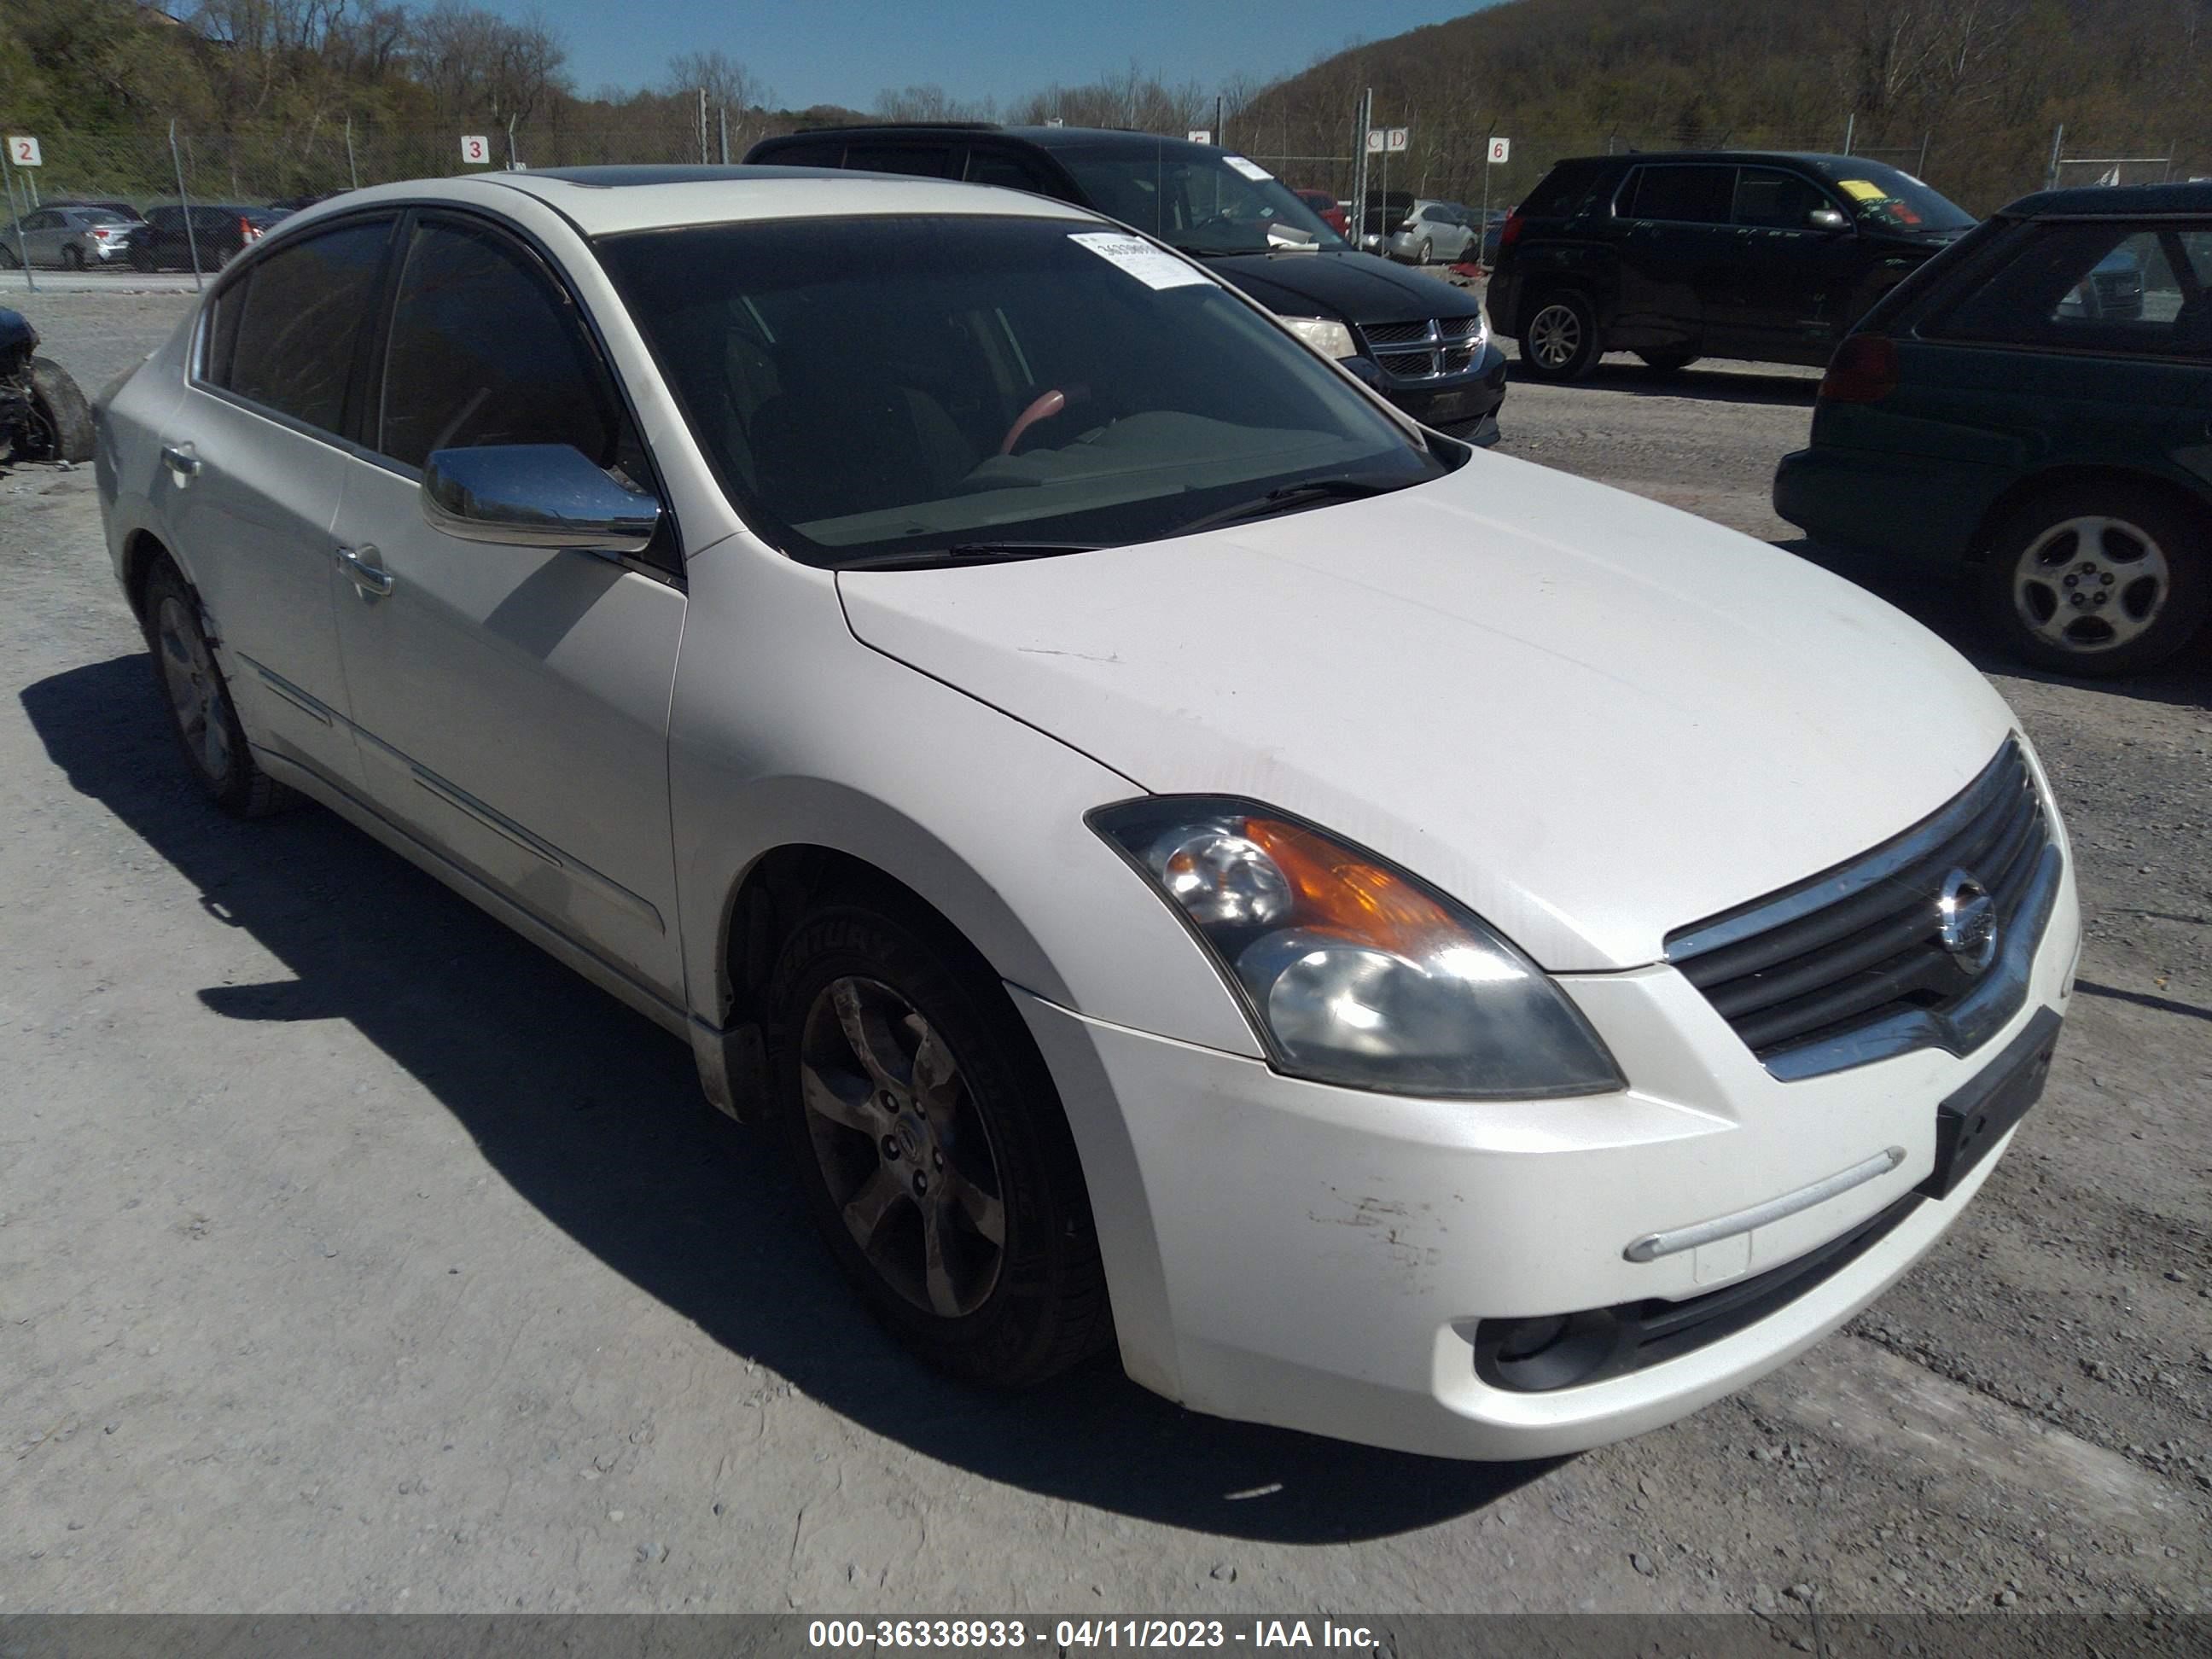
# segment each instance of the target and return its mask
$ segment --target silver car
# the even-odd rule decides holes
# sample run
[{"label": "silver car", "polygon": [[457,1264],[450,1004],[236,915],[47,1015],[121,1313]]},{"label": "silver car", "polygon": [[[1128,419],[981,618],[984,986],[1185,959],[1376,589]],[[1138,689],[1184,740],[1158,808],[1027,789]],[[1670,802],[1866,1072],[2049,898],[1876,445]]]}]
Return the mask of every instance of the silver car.
[{"label": "silver car", "polygon": [[27,255],[33,266],[81,270],[127,263],[134,222],[112,210],[87,207],[60,207],[36,210],[7,228],[3,260],[10,268],[21,264]]},{"label": "silver car", "polygon": [[1439,261],[1452,264],[1474,257],[1480,233],[1477,214],[1457,203],[1417,198],[1402,219],[1388,228],[1383,238],[1383,250],[1389,257],[1415,264],[1426,264]]}]

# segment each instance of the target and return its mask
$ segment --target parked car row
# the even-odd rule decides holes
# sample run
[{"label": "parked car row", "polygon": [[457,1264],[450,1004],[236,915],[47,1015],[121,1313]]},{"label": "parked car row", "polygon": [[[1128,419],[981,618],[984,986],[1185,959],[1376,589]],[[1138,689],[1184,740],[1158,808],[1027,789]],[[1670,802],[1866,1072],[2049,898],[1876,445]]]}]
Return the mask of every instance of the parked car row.
[{"label": "parked car row", "polygon": [[142,272],[168,269],[219,270],[289,212],[327,198],[302,196],[268,204],[194,203],[191,206],[158,205],[143,214],[122,200],[49,203],[0,229],[0,268],[19,269],[27,254],[33,267],[79,270],[128,267]]},{"label": "parked car row", "polygon": [[708,1097],[778,1137],[808,1216],[861,1301],[916,1352],[961,1376],[1018,1387],[1114,1348],[1132,1378],[1199,1410],[1447,1456],[1551,1456],[1665,1424],[1772,1369],[1851,1318],[1954,1224],[2044,1087],[2081,933],[2069,846],[2031,743],[1983,675],[1885,605],[1808,562],[1641,498],[1473,447],[1402,416],[1491,351],[1468,295],[1358,252],[1245,157],[1130,134],[920,128],[803,135],[763,167],[575,168],[386,186],[306,210],[245,247],[167,345],[100,398],[99,491],[115,574],[144,631],[185,769],[216,805],[249,817],[308,795],[450,884],[690,1045]]}]

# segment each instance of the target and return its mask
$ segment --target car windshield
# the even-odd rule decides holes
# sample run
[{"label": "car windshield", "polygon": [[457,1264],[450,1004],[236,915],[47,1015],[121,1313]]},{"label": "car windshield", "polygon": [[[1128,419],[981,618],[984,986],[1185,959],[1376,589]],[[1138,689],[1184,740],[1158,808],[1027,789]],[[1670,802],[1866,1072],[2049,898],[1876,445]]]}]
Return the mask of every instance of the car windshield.
[{"label": "car windshield", "polygon": [[1146,241],[1089,221],[981,216],[787,220],[627,234],[595,245],[732,500],[759,533],[805,562],[840,567],[1021,544],[1032,550],[1064,550],[1154,540],[1287,488],[1299,499],[1419,483],[1449,466],[1313,353],[1203,272]]},{"label": "car windshield", "polygon": [[1820,164],[1818,169],[1831,181],[1860,221],[1881,228],[1916,234],[1948,234],[1967,230],[1978,222],[1972,216],[1915,178],[1892,167],[1860,159],[1846,158]]},{"label": "car windshield", "polygon": [[1162,141],[1146,147],[1126,141],[1105,146],[1054,149],[1054,155],[1073,175],[1087,202],[1098,211],[1199,256],[1261,252],[1285,248],[1343,249],[1347,246],[1307,204],[1258,165],[1243,157]]}]

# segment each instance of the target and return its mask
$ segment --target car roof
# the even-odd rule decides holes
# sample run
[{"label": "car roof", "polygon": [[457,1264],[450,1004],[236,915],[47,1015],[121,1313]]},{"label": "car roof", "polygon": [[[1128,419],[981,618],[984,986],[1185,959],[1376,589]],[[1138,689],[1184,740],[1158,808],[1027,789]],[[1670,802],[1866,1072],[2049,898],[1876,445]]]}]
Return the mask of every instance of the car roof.
[{"label": "car roof", "polygon": [[2212,180],[2140,185],[2086,185],[2041,191],[2020,198],[2002,210],[2002,216],[2015,218],[2063,218],[2212,214]]},{"label": "car roof", "polygon": [[503,190],[534,198],[557,210],[586,236],[714,223],[797,218],[904,215],[1018,216],[1095,222],[1097,216],[1080,208],[1016,191],[939,179],[824,168],[672,164],[592,167],[490,172],[375,186],[349,191],[286,218],[285,224],[324,222],[334,216],[384,204],[446,200],[459,204],[489,205]]},{"label": "car roof", "polygon": [[1737,150],[1679,150],[1672,151],[1629,151],[1613,155],[1564,158],[1560,164],[1613,163],[1624,166],[1653,163],[1704,162],[1727,164],[1791,162],[1830,169],[1874,167],[1895,168],[1895,164],[1870,156],[1823,152]]},{"label": "car roof", "polygon": [[791,139],[841,138],[848,142],[908,136],[940,140],[962,135],[1012,141],[1047,151],[1077,149],[1155,155],[1162,149],[1206,156],[1239,153],[1221,146],[1192,142],[1182,137],[1127,129],[1046,125],[1001,126],[986,123],[865,123],[857,125],[805,129],[799,132],[762,141],[756,149]]}]

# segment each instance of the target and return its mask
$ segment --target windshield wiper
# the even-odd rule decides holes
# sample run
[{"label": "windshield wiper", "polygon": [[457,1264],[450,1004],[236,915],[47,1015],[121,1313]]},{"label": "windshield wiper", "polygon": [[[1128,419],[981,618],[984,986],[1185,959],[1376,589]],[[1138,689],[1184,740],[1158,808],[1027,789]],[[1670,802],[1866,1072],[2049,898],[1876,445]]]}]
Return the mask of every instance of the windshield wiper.
[{"label": "windshield wiper", "polygon": [[1104,544],[1073,541],[1006,540],[962,542],[942,547],[912,550],[844,562],[837,568],[850,570],[902,569],[1009,562],[1097,550]]},{"label": "windshield wiper", "polygon": [[1210,512],[1163,533],[1172,535],[1191,534],[1224,525],[1265,517],[1332,501],[1363,498],[1388,493],[1419,481],[1393,474],[1347,474],[1336,477],[1316,478],[1279,487],[1261,496]]}]

